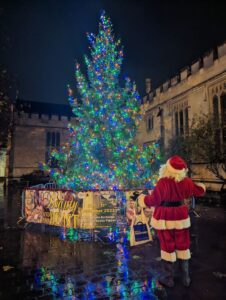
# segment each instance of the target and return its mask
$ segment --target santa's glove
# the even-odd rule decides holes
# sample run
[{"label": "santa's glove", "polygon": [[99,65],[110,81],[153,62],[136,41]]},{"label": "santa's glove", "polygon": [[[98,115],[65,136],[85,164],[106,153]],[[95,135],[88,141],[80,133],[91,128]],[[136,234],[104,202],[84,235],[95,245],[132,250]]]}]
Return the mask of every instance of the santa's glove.
[{"label": "santa's glove", "polygon": [[141,193],[141,194],[148,195],[149,193],[147,189],[145,191],[144,189]]},{"label": "santa's glove", "polygon": [[144,199],[146,196],[146,194],[143,194],[143,193],[139,195],[138,198],[138,203],[141,208],[146,208],[147,207],[144,201]]},{"label": "santa's glove", "polygon": [[200,182],[197,182],[194,184],[200,187],[205,191],[203,192],[206,192],[206,188],[205,184],[204,184]]}]

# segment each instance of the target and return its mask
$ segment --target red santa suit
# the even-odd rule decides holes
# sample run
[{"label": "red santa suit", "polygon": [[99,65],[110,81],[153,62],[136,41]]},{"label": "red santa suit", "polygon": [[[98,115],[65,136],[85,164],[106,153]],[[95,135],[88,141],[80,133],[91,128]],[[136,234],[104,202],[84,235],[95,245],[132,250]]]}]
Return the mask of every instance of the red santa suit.
[{"label": "red santa suit", "polygon": [[155,210],[151,222],[151,224],[157,231],[160,243],[161,253],[161,258],[166,261],[172,262],[176,261],[176,258],[184,260],[188,260],[190,257],[190,236],[189,234],[190,220],[188,212],[188,207],[184,205],[183,200],[192,196],[202,196],[205,192],[205,186],[202,184],[195,184],[190,178],[186,177],[187,165],[180,157],[174,156],[162,167],[162,176],[157,183],[155,188],[151,195],[140,195],[138,201],[141,206],[145,207],[145,206],[149,207],[154,206]]}]

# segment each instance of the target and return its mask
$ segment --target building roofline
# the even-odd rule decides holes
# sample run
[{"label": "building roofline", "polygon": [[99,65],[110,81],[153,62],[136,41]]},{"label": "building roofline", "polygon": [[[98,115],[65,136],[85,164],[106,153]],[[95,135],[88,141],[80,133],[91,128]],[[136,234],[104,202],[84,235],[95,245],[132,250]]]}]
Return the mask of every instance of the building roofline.
[{"label": "building roofline", "polygon": [[[206,51],[204,53],[201,57],[194,59],[190,64],[179,69],[175,74],[171,76],[161,84],[157,87],[148,93],[147,93],[142,97],[144,101],[144,98],[148,99],[148,100],[144,102],[149,102],[154,99],[154,94],[156,94],[156,91],[160,91],[160,93],[168,92],[166,91],[171,87],[175,87],[189,77],[197,73],[200,69],[204,68],[204,69],[209,67],[213,65],[216,60],[222,58],[220,57],[226,56],[226,40],[223,41],[223,42],[217,45],[217,46]],[[151,97],[149,97],[149,94],[151,94]],[[167,82],[167,86],[165,86],[166,84]]]},{"label": "building roofline", "polygon": [[31,114],[55,115],[72,117],[75,116],[72,111],[72,107],[68,104],[62,104],[54,103],[42,102],[20,99],[19,98],[15,100],[14,105],[17,111],[19,112],[23,112]]}]

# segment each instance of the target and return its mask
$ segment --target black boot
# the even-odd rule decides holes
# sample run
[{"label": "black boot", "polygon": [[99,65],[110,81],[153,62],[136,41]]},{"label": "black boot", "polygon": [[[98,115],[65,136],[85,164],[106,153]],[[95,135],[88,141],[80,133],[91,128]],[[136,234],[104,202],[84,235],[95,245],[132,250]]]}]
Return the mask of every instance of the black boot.
[{"label": "black boot", "polygon": [[158,279],[160,283],[167,287],[173,287],[174,285],[174,275],[173,268],[174,266],[172,262],[170,262],[162,260],[161,263],[161,273]]},{"label": "black boot", "polygon": [[191,280],[189,274],[189,265],[188,260],[181,260],[182,274],[183,285],[186,287],[189,287],[191,282]]}]

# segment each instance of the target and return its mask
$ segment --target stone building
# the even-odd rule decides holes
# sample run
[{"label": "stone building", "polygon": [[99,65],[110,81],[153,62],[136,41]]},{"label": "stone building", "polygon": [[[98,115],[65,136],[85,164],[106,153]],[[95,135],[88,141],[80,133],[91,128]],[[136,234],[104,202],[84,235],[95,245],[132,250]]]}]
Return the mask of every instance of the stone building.
[{"label": "stone building", "polygon": [[[144,117],[138,132],[137,139],[139,143],[146,144],[161,140],[164,147],[168,145],[170,139],[180,135],[184,135],[188,134],[192,119],[197,115],[213,113],[220,121],[222,125],[220,134],[221,142],[226,143],[226,41],[225,43],[210,51],[201,58],[193,62],[191,65],[184,68],[175,76],[169,79],[156,89],[152,91],[150,79],[146,79],[146,94],[143,99],[142,108],[144,112]],[[195,165],[195,179],[205,181],[208,188],[218,190],[219,186],[218,181],[205,167],[200,165]]]},{"label": "stone building", "polygon": [[54,148],[58,148],[67,141],[68,133],[67,126],[69,122],[75,122],[75,118],[69,105],[36,102],[17,100],[13,109],[12,131],[9,143],[8,155],[6,165],[6,177],[9,178],[18,180],[22,175],[29,174],[35,171],[39,170],[39,162],[48,162],[50,151]]}]

